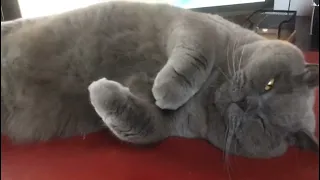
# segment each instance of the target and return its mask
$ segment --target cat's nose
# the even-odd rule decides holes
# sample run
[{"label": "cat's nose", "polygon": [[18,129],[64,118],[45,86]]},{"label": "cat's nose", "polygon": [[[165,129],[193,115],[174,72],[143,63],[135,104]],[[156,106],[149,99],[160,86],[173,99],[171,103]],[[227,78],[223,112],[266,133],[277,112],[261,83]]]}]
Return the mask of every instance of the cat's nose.
[{"label": "cat's nose", "polygon": [[244,111],[248,112],[254,110],[259,107],[259,98],[258,98],[254,96],[248,96],[246,97],[241,100],[236,102],[237,105]]},{"label": "cat's nose", "polygon": [[248,103],[246,99],[242,99],[242,100],[237,102],[236,104],[244,111],[246,111],[248,107]]}]

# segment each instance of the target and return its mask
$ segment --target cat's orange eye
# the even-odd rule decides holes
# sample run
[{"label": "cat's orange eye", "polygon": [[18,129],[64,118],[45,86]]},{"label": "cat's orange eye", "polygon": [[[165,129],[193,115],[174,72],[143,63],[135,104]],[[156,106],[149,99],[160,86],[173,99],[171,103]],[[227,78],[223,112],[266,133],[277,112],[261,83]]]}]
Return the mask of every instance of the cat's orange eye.
[{"label": "cat's orange eye", "polygon": [[273,88],[275,80],[273,79],[271,79],[267,84],[264,89],[266,90],[264,91],[269,91]]}]

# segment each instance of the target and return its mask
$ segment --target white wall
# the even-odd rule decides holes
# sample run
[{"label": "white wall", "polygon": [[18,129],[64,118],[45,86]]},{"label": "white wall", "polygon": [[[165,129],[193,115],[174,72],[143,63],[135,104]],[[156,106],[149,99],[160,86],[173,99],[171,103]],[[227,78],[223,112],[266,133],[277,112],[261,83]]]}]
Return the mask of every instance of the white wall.
[{"label": "white wall", "polygon": [[[312,10],[312,8],[313,0],[291,0],[291,6],[290,10],[296,10],[298,16],[311,16]],[[287,10],[288,8],[289,0],[275,0],[274,5],[274,9],[277,10]]]}]

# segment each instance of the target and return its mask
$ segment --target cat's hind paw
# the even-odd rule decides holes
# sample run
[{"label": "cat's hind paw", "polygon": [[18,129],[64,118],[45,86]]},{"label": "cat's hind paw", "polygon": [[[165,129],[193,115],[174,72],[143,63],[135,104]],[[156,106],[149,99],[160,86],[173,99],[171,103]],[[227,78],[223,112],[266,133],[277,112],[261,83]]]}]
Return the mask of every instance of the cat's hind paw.
[{"label": "cat's hind paw", "polygon": [[98,80],[91,83],[88,88],[91,103],[94,107],[98,114],[101,116],[108,111],[113,111],[117,110],[118,107],[124,104],[127,100],[130,93],[129,89],[128,88],[123,86],[119,83],[114,81],[108,80],[105,78],[103,78]]}]

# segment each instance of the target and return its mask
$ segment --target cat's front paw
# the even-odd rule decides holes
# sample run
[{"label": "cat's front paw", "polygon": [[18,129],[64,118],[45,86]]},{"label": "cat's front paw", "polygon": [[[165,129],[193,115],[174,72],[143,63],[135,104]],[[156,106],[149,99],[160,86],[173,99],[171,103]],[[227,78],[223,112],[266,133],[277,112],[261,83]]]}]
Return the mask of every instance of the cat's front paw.
[{"label": "cat's front paw", "polygon": [[129,89],[123,86],[119,83],[114,81],[108,80],[105,78],[103,78],[98,80],[91,83],[88,88],[91,103],[94,107],[99,115],[101,116],[102,111],[112,111],[116,109],[120,105],[126,103],[129,93]]},{"label": "cat's front paw", "polygon": [[160,108],[162,109],[175,110],[179,108],[187,102],[192,95],[189,95],[193,93],[189,89],[185,87],[180,83],[176,81],[176,79],[163,80],[160,78],[156,78],[154,82],[154,84],[152,90],[153,95],[156,101],[156,105]]}]

